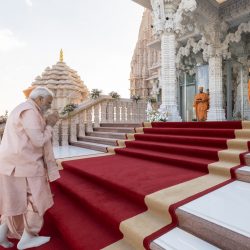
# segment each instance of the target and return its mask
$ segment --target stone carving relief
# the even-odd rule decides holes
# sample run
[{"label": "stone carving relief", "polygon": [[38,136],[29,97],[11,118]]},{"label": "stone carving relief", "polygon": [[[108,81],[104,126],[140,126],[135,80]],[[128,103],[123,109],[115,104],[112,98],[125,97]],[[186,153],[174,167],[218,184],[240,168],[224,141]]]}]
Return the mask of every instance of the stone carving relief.
[{"label": "stone carving relief", "polygon": [[196,0],[182,0],[179,5],[179,1],[163,0],[151,0],[151,3],[153,11],[152,13],[153,19],[153,26],[154,32],[156,35],[160,35],[161,33],[165,31],[170,32],[175,31],[176,33],[180,33],[183,29],[182,22],[185,16],[192,12],[196,9],[197,5]]}]

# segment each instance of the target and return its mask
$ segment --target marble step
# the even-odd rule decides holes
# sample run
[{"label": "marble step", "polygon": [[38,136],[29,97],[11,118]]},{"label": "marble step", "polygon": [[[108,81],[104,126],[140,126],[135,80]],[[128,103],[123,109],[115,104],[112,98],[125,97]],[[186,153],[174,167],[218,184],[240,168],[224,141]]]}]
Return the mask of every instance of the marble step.
[{"label": "marble step", "polygon": [[89,142],[77,141],[72,141],[70,144],[70,145],[78,147],[83,148],[89,149],[102,152],[107,152],[107,147],[111,146],[109,145],[101,144]]},{"label": "marble step", "polygon": [[97,137],[107,138],[122,139],[126,139],[126,133],[116,133],[104,132],[100,132],[95,131],[91,132],[86,132],[87,137],[88,136]]},{"label": "marble step", "polygon": [[97,127],[93,129],[94,131],[103,132],[119,133],[135,133],[135,129],[134,128],[120,127]]},{"label": "marble step", "polygon": [[117,146],[117,139],[109,138],[96,137],[90,136],[86,136],[82,137],[78,137],[78,141],[89,142],[100,144],[103,144],[113,146]]},{"label": "marble step", "polygon": [[171,250],[218,250],[220,249],[199,238],[177,227],[155,240],[150,244],[150,249],[153,250],[166,250],[164,249]]},{"label": "marble step", "polygon": [[236,178],[241,181],[248,182],[250,183],[250,166],[246,166],[242,167],[236,170]]},{"label": "marble step", "polygon": [[246,165],[250,166],[250,154],[249,153],[245,155],[245,157]]},{"label": "marble step", "polygon": [[131,128],[142,127],[144,126],[140,123],[102,123],[101,122],[100,127],[122,127]]},{"label": "marble step", "polygon": [[201,197],[178,208],[176,211],[178,218],[180,228],[194,235],[199,238],[204,240],[217,247],[222,249],[233,250],[250,250],[250,198],[250,183],[239,181],[235,181],[221,188]]}]

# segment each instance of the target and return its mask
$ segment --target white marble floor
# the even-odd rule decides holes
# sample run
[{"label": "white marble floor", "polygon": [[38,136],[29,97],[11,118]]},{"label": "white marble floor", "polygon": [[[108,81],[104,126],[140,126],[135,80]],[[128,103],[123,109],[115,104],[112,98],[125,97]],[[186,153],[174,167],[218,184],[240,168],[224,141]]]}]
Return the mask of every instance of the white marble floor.
[{"label": "white marble floor", "polygon": [[215,223],[250,238],[250,183],[238,181],[235,181],[219,189],[180,207],[180,209],[195,215],[213,223]]},{"label": "white marble floor", "polygon": [[88,149],[72,146],[68,145],[70,146],[61,146],[55,147],[53,148],[55,157],[57,159],[66,158],[82,156],[97,154],[101,154],[99,153],[101,152]]},{"label": "white marble floor", "polygon": [[216,250],[220,249],[190,234],[179,228],[175,228],[159,238],[154,241],[154,243],[158,245],[156,247],[152,246],[151,249],[154,250],[162,249],[173,250]]},{"label": "white marble floor", "polygon": [[250,166],[245,166],[238,169],[239,170],[250,172]]}]

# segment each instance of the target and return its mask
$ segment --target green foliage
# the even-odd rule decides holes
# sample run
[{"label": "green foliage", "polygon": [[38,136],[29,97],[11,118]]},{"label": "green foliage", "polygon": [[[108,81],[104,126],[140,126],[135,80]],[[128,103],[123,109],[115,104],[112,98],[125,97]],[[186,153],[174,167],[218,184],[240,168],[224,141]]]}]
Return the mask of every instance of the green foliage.
[{"label": "green foliage", "polygon": [[137,102],[140,100],[141,100],[141,99],[140,95],[133,95],[132,94],[131,99]]},{"label": "green foliage", "polygon": [[92,89],[90,93],[91,100],[92,99],[97,99],[100,95],[102,92],[102,90],[96,89]]},{"label": "green foliage", "polygon": [[108,94],[114,99],[119,99],[120,97],[120,95],[116,92],[113,91]]},{"label": "green foliage", "polygon": [[75,104],[72,103],[68,104],[64,107],[62,112],[60,113],[63,115],[68,114],[73,111],[78,107],[76,104]]}]

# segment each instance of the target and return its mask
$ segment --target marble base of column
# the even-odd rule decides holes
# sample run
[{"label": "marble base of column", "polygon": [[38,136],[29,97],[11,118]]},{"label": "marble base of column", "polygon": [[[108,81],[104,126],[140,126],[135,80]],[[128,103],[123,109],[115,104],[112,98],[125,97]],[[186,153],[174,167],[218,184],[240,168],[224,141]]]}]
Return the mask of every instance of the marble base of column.
[{"label": "marble base of column", "polygon": [[168,121],[173,122],[182,122],[182,118],[180,116],[178,111],[177,106],[167,106],[162,104],[159,109],[160,115],[161,113],[163,117],[166,112],[168,113]]},{"label": "marble base of column", "polygon": [[226,119],[225,114],[225,110],[223,109],[209,109],[207,117],[207,121],[225,121]]}]

